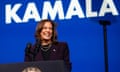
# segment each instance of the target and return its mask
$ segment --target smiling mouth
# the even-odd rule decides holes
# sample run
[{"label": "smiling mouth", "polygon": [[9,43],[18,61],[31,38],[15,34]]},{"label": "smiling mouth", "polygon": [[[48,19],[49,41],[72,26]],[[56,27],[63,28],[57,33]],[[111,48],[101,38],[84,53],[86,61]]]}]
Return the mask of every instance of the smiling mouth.
[{"label": "smiling mouth", "polygon": [[45,33],[47,32],[43,33],[44,36],[49,37],[52,35],[49,33]]}]

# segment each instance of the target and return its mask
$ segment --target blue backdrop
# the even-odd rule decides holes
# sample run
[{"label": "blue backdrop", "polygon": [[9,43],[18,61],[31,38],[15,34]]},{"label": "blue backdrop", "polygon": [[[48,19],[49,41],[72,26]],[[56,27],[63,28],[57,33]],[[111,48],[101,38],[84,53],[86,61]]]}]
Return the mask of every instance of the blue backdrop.
[{"label": "blue backdrop", "polygon": [[[58,30],[58,40],[67,42],[69,45],[70,53],[70,57],[72,64],[72,72],[104,72],[105,67],[104,62],[104,51],[103,28],[99,23],[98,21],[102,19],[103,20],[108,20],[112,23],[111,24],[110,26],[107,26],[107,31],[108,51],[108,58],[109,68],[109,72],[120,72],[120,18],[119,14],[115,16],[114,17],[112,13],[108,13],[104,16],[102,17],[96,16],[98,17],[86,17],[86,15],[85,16],[84,18],[80,18],[76,15],[72,16],[72,18],[68,19],[59,19],[59,18],[58,14],[54,20],[54,21],[58,23],[57,32]],[[24,62],[24,50],[27,42],[31,42],[33,43],[35,42],[34,37],[35,28],[37,23],[38,22],[33,19],[29,19],[29,21],[25,22],[18,22],[18,23],[13,19],[12,18],[10,23],[5,22],[7,17],[6,14],[6,5],[11,5],[11,11],[17,3],[23,4],[22,5],[16,12],[17,15],[19,15],[19,18],[23,19],[27,6],[30,2],[34,2],[40,15],[41,18],[42,16],[42,11],[44,3],[48,1],[49,2],[54,6],[55,1],[60,1],[62,2],[64,13],[66,16],[70,3],[73,0],[59,0],[53,1],[55,0],[43,0],[45,1],[39,0],[4,0],[2,1],[0,0],[0,64],[9,63]],[[92,0],[92,6],[93,10],[98,12],[99,13],[102,3],[105,0]],[[84,2],[89,0],[78,0],[78,1],[82,8],[84,14],[86,14],[86,10],[85,4],[87,4]],[[114,2],[118,13],[120,13],[120,1],[118,0],[109,0]],[[51,18],[50,16],[47,18]]]}]

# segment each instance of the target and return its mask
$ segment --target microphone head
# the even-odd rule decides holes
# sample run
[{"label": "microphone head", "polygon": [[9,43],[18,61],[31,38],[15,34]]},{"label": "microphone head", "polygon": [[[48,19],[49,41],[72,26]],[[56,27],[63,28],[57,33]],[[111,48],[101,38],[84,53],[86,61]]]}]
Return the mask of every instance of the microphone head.
[{"label": "microphone head", "polygon": [[25,52],[28,53],[30,53],[30,49],[32,48],[32,42],[31,44],[30,42],[26,44]]},{"label": "microphone head", "polygon": [[26,48],[31,48],[32,47],[32,43],[27,43],[26,46]]}]

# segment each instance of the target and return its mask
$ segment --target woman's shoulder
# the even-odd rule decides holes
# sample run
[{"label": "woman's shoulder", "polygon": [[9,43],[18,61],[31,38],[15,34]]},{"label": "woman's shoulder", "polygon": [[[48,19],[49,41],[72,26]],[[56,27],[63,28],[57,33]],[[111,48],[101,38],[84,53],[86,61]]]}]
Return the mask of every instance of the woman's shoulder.
[{"label": "woman's shoulder", "polygon": [[58,41],[58,42],[53,43],[56,45],[67,45],[67,42],[62,42]]}]

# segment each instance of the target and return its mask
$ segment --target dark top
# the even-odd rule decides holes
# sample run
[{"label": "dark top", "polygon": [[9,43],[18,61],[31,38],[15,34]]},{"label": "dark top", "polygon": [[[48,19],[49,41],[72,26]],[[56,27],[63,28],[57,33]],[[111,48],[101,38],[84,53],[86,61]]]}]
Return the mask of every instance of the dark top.
[{"label": "dark top", "polygon": [[39,48],[41,48],[41,52],[43,57],[43,60],[49,60],[50,58],[50,54],[51,44],[47,44],[49,45],[44,45]]},{"label": "dark top", "polygon": [[43,60],[49,60],[50,54],[50,50],[46,51],[41,51],[43,58]]},{"label": "dark top", "polygon": [[69,57],[69,50],[68,46],[66,42],[55,42],[57,43],[52,43],[51,47],[50,48],[47,53],[48,56],[45,56],[45,52],[43,52],[40,48],[40,46],[36,46],[36,44],[33,46],[32,47],[30,50],[32,52],[29,54],[25,55],[25,60],[24,58],[25,62],[34,61],[42,61],[46,59],[49,60],[64,60],[64,61],[66,64],[68,69],[71,70],[71,63]]}]

